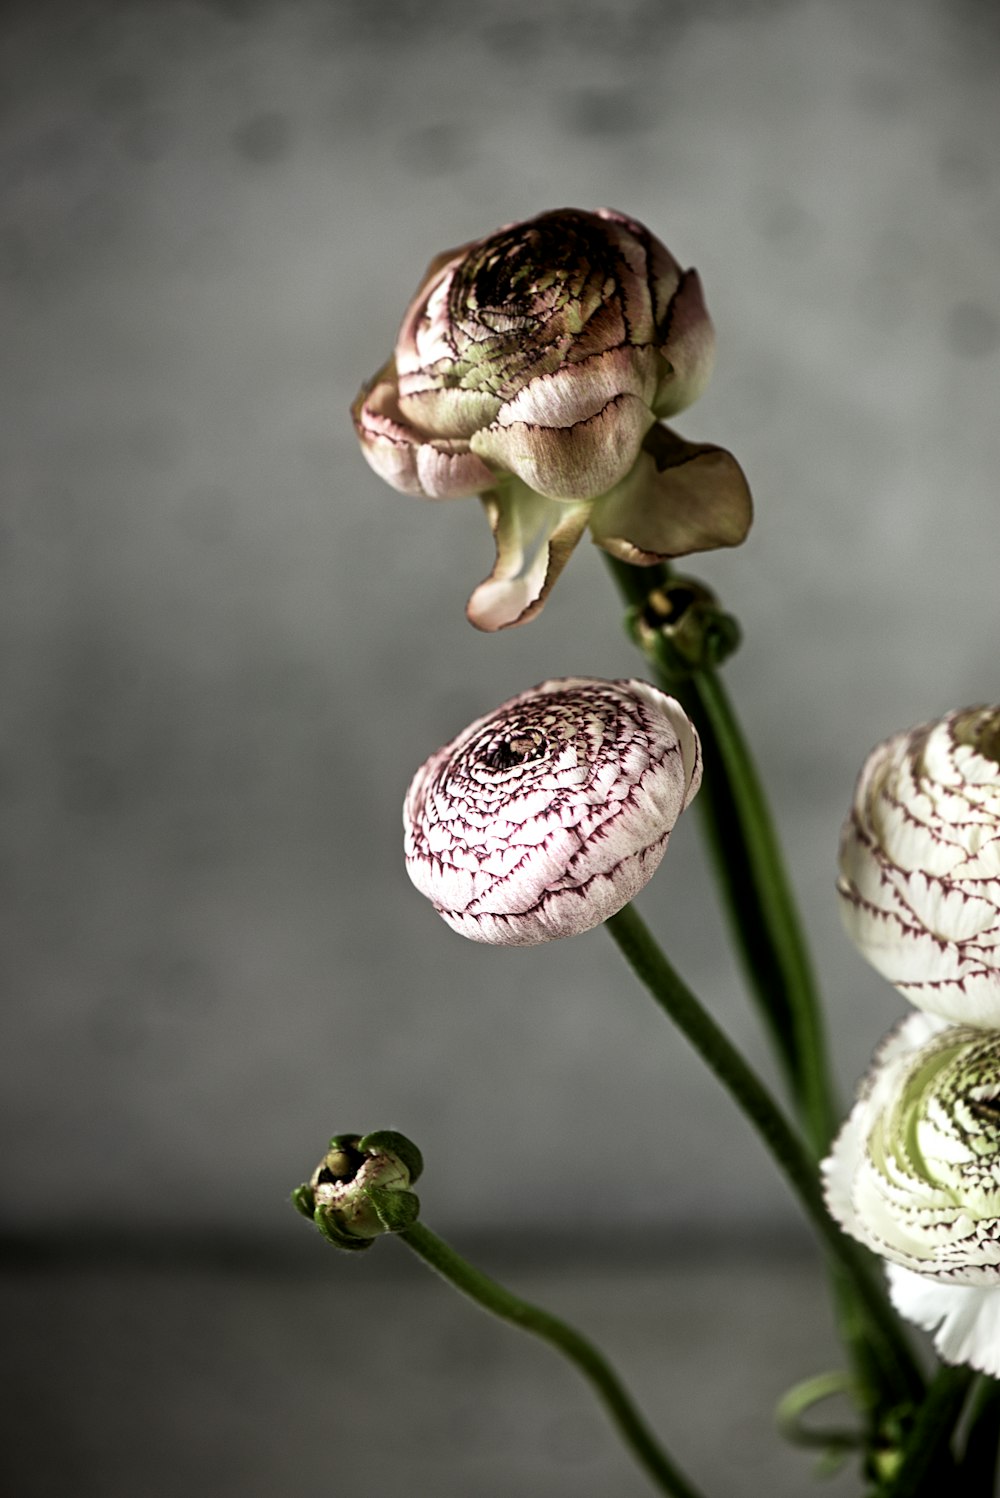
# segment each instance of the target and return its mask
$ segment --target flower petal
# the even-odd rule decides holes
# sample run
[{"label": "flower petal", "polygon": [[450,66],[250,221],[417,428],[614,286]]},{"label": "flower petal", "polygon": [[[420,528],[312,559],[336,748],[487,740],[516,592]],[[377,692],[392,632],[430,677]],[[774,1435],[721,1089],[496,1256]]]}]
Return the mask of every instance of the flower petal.
[{"label": "flower petal", "polygon": [[481,496],[495,540],[497,553],[493,571],[475,590],[467,603],[467,618],[479,629],[489,632],[527,622],[540,612],[558,576],[584,530],[590,510],[589,503],[570,505],[542,497],[515,478]]},{"label": "flower petal", "polygon": [[448,439],[426,441],[403,420],[398,410],[394,368],[391,360],[376,377],[371,386],[363,388],[352,407],[352,414],[364,457],[378,475],[402,492],[435,499],[462,497],[488,489],[496,478],[485,463],[470,450],[467,443]]},{"label": "flower petal", "polygon": [[888,1267],[888,1280],[892,1302],[902,1316],[934,1334],[935,1347],[944,1362],[955,1364],[966,1364],[995,1378],[1000,1378],[1000,1277],[996,1287],[945,1283],[891,1263]]},{"label": "flower petal", "polygon": [[496,422],[470,439],[471,449],[486,461],[517,475],[534,491],[550,498],[569,500],[593,500],[616,484],[634,464],[643,438],[655,419],[646,404],[635,396],[623,394],[612,399],[596,414],[567,427],[551,428],[517,421],[505,426]]},{"label": "flower petal", "polygon": [[573,678],[547,682],[478,720],[424,764],[411,782],[404,807],[405,849],[408,875],[452,928],[473,940],[506,945],[530,945],[586,931],[621,909],[655,872],[677,818],[696,792],[702,773],[697,733],[678,703],[647,683]]},{"label": "flower petal", "polygon": [[660,327],[660,350],[673,372],[661,382],[655,405],[656,415],[662,417],[671,416],[691,404],[702,394],[710,379],[714,363],[715,343],[714,328],[706,309],[700,279],[697,272],[692,269],[684,273]]},{"label": "flower petal", "polygon": [[747,482],[736,460],[726,450],[706,444],[691,444],[660,424],[647,435],[639,458],[630,473],[595,505],[590,528],[595,542],[609,553],[631,563],[643,565],[722,546],[734,546],[744,541],[752,520],[752,501]]},{"label": "flower petal", "polygon": [[534,378],[512,399],[506,402],[495,415],[498,425],[510,426],[520,422],[551,428],[567,428],[598,413],[613,399],[622,394],[636,395],[646,406],[651,406],[662,361],[654,349],[623,346],[571,363],[554,372]]}]

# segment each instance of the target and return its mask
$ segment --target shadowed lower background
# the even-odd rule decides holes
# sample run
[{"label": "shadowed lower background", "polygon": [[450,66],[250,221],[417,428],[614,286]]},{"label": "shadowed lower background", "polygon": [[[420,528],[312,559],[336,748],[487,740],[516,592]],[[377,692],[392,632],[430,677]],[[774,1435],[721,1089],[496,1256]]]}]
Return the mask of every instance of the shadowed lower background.
[{"label": "shadowed lower background", "polygon": [[[752,481],[758,519],[745,547],[691,563],[744,622],[746,644],[726,669],[777,812],[826,997],[833,1055],[845,1098],[902,1004],[841,936],[833,893],[837,835],[863,755],[883,736],[959,705],[996,700],[1000,190],[997,158],[999,24],[988,3],[554,4],[92,3],[8,6],[2,25],[0,288],[6,355],[2,395],[0,863],[5,913],[3,1228],[12,1326],[5,1362],[18,1433],[0,1456],[19,1495],[168,1496],[372,1491],[378,1494],[642,1493],[572,1375],[408,1269],[396,1244],[349,1263],[312,1240],[284,1202],[335,1130],[399,1127],[421,1144],[425,1219],[523,1289],[603,1335],[678,1457],[709,1492],[782,1498],[808,1486],[808,1459],[776,1449],[767,1414],[784,1387],[836,1361],[815,1259],[781,1180],[730,1104],[638,988],[602,932],[528,951],[490,951],[453,935],[405,881],[399,820],[404,787],[421,759],[483,711],[550,675],[640,673],[599,555],[584,542],[536,623],[488,638],[464,623],[464,599],[491,566],[492,541],[475,501],[427,504],[388,491],[360,460],[346,408],[384,358],[425,264],[438,251],[552,206],[615,206],[641,219],[703,277],[719,340],[714,383],[677,429],[733,449]],[[678,968],[772,1079],[689,817],[640,903]]]}]

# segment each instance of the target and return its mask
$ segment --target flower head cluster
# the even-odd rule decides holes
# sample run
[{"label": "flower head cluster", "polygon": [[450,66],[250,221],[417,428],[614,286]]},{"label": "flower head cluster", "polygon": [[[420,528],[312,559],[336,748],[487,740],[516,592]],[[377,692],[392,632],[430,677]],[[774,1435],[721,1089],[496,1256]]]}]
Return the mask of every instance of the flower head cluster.
[{"label": "flower head cluster", "polygon": [[469,599],[469,618],[489,631],[525,621],[537,613],[589,521],[596,543],[627,561],[645,563],[743,541],[751,521],[751,501],[744,477],[731,455],[713,446],[689,443],[658,423],[693,402],[709,381],[715,340],[696,271],[683,269],[645,226],[609,210],[562,209],[502,228],[488,237],[446,252],[434,259],[406,312],[393,356],[358,396],[352,412],[364,455],[377,473],[399,490],[435,499],[481,494],[498,549],[493,573]]},{"label": "flower head cluster", "polygon": [[841,843],[839,891],[846,928],[864,955],[920,1009],[886,1040],[824,1167],[829,1208],[844,1228],[888,1261],[891,1295],[902,1314],[934,1332],[941,1356],[1000,1376],[1000,708],[980,707],[958,711],[878,745],[863,767]]},{"label": "flower head cluster", "polygon": [[890,1291],[900,1312],[935,1333],[938,1350],[947,1361],[966,1363],[1000,1377],[1000,1031],[953,1024],[915,1012],[884,1042],[862,1091],[824,1166],[828,1205],[845,1229],[889,1262]]},{"label": "flower head cluster", "polygon": [[661,860],[675,822],[697,791],[701,777],[700,741],[677,701],[643,682],[568,679],[545,682],[478,720],[426,762],[411,782],[404,808],[406,866],[411,880],[455,930],[472,939],[497,944],[530,945],[588,930],[621,909],[650,878]]}]

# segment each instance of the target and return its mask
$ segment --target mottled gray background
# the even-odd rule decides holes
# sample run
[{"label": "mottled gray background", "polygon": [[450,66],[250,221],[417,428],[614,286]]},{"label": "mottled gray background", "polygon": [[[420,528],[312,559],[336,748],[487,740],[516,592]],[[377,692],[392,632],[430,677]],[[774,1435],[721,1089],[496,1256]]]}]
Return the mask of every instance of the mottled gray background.
[{"label": "mottled gray background", "polygon": [[[436,251],[549,207],[614,205],[642,219],[703,276],[719,337],[714,385],[678,428],[736,451],[754,486],[758,520],[745,548],[697,561],[747,630],[727,676],[761,760],[816,953],[844,1097],[901,1005],[841,936],[832,890],[837,834],[863,754],[880,737],[957,705],[997,698],[1000,303],[1000,25],[988,0],[725,4],[653,3],[99,3],[7,5],[2,23],[0,297],[6,356],[2,396],[0,852],[5,922],[3,1223],[27,1361],[15,1370],[26,1455],[4,1450],[23,1495],[65,1491],[52,1433],[68,1443],[78,1495],[327,1494],[334,1449],[346,1489],[375,1470],[375,1494],[641,1493],[579,1388],[544,1352],[477,1321],[407,1270],[392,1244],[347,1267],[304,1235],[283,1201],[335,1129],[397,1126],[423,1146],[425,1218],[576,1314],[658,1377],[678,1454],[706,1486],[737,1497],[802,1492],[807,1460],[773,1451],[766,1410],[785,1386],[836,1359],[795,1207],[755,1138],[634,982],[602,932],[532,951],[491,951],[455,937],[410,887],[401,866],[399,808],[409,776],[429,751],[507,696],[551,675],[636,672],[599,555],[585,542],[535,624],[487,638],[464,623],[463,603],[493,555],[476,503],[430,505],[389,492],[360,460],[346,411],[359,383],[382,362],[423,266]],[[773,1075],[725,941],[692,818],[641,903],[678,965],[736,1039]],[[402,1372],[387,1332],[346,1378],[336,1354],[381,1307],[408,1349]],[[722,1396],[738,1340],[766,1369]],[[408,1392],[433,1403],[437,1421],[401,1415]],[[416,1475],[405,1464],[416,1443],[435,1453]],[[421,1377],[416,1337],[442,1383]]]}]

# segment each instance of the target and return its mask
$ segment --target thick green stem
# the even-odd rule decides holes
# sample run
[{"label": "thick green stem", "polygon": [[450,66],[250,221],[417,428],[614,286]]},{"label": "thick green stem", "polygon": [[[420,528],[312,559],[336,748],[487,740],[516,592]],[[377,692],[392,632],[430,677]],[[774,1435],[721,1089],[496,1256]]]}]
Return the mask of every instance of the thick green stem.
[{"label": "thick green stem", "polygon": [[983,1376],[976,1396],[960,1469],[961,1492],[969,1498],[992,1498],[997,1486],[998,1460],[1000,1456],[1000,1382]]},{"label": "thick green stem", "polygon": [[671,1460],[650,1431],[626,1389],[603,1355],[585,1338],[562,1320],[518,1297],[470,1265],[453,1249],[419,1222],[397,1235],[444,1279],[490,1313],[546,1341],[565,1356],[591,1384],[630,1451],[660,1491],[676,1498],[700,1498],[700,1493]]},{"label": "thick green stem", "polygon": [[880,1498],[927,1498],[928,1494],[961,1493],[963,1498],[988,1498],[988,1491],[956,1486],[956,1471],[949,1445],[975,1374],[969,1367],[940,1367],[929,1388],[905,1443],[900,1464],[890,1481],[880,1491]]},{"label": "thick green stem", "polygon": [[878,1286],[858,1245],[842,1233],[827,1212],[814,1161],[758,1077],[667,960],[636,910],[628,905],[604,924],[639,978],[729,1092],[769,1148],[834,1262],[843,1268],[863,1313],[884,1383],[901,1402],[919,1398],[924,1384],[897,1320]]},{"label": "thick green stem", "polygon": [[[698,728],[704,755],[704,782],[697,801],[731,924],[751,989],[762,1013],[786,1081],[817,1159],[825,1152],[837,1122],[817,990],[802,929],[760,779],[719,675],[710,668],[696,670],[680,681],[662,638],[652,629],[638,641],[664,689],[678,698]],[[666,568],[637,568],[610,558],[609,565],[623,595],[632,606],[643,606],[652,588],[661,587],[670,579]]]}]

